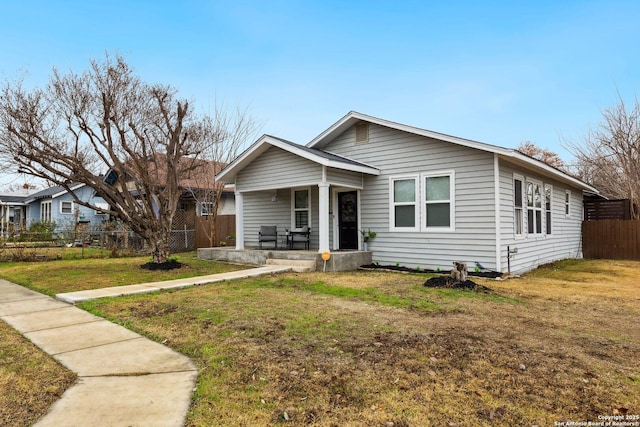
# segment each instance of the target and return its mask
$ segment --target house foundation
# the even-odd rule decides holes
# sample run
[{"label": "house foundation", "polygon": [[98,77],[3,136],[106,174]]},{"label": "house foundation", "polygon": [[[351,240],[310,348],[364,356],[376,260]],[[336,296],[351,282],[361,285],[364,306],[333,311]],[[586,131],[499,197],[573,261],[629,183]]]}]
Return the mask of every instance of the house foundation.
[{"label": "house foundation", "polygon": [[248,249],[238,250],[233,248],[221,247],[216,247],[212,248],[201,248],[197,250],[198,257],[201,259],[246,264],[263,265],[270,263],[268,260],[312,261],[316,271],[345,271],[356,270],[359,266],[372,263],[372,251],[341,251],[331,252],[330,259],[326,261],[326,269],[325,262],[322,258],[322,254],[316,251],[298,251],[258,249]]}]

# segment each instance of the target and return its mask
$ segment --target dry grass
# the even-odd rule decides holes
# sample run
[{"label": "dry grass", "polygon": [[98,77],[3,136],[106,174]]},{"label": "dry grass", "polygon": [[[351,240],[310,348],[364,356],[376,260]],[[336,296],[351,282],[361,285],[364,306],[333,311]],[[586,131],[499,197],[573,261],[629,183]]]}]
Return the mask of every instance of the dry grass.
[{"label": "dry grass", "polygon": [[0,320],[0,426],[23,426],[30,425],[46,412],[50,405],[58,399],[67,388],[75,382],[76,376],[64,368],[15,331],[4,322]]},{"label": "dry grass", "polygon": [[191,288],[182,291],[91,302],[84,306],[116,320],[167,344],[194,359],[201,372],[187,424],[195,426],[223,425],[236,426],[275,425],[349,426],[399,426],[554,425],[555,420],[596,421],[599,414],[640,413],[640,303],[640,292],[634,283],[640,263],[581,261],[553,265],[521,278],[502,282],[477,280],[495,290],[495,294],[423,288],[424,276],[372,272],[292,274]]}]

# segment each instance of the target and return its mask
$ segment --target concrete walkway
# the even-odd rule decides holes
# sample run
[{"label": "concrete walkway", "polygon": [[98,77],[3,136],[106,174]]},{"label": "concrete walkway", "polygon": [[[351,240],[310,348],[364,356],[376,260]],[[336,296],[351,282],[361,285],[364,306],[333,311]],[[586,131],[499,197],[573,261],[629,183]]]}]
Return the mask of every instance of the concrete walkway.
[{"label": "concrete walkway", "polygon": [[[105,427],[110,426],[183,426],[189,406],[197,375],[196,367],[189,358],[129,330],[63,302],[0,279],[0,318],[6,322],[77,375],[78,379],[34,426],[40,427],[83,426]],[[103,297],[151,292],[165,289],[174,289],[201,284],[291,270],[284,266],[271,266],[194,278],[61,294],[57,296],[60,300],[74,302]]]}]

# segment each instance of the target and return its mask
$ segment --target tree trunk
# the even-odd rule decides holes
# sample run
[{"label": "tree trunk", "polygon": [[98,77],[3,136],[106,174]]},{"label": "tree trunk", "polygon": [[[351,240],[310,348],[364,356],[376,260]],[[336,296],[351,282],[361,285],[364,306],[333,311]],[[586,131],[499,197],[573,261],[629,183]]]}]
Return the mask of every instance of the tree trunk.
[{"label": "tree trunk", "polygon": [[155,239],[151,239],[150,242],[151,248],[151,252],[153,263],[164,263],[168,262],[170,254],[170,250],[169,239],[165,236],[159,236]]}]

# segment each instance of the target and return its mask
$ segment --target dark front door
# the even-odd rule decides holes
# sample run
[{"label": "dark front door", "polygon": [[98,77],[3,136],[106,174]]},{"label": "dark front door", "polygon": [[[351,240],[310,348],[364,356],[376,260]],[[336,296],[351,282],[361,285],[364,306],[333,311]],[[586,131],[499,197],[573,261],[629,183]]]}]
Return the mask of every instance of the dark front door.
[{"label": "dark front door", "polygon": [[358,249],[358,227],[357,220],[358,216],[357,195],[357,191],[351,191],[349,192],[342,192],[338,193],[338,215],[339,237],[339,249]]}]

